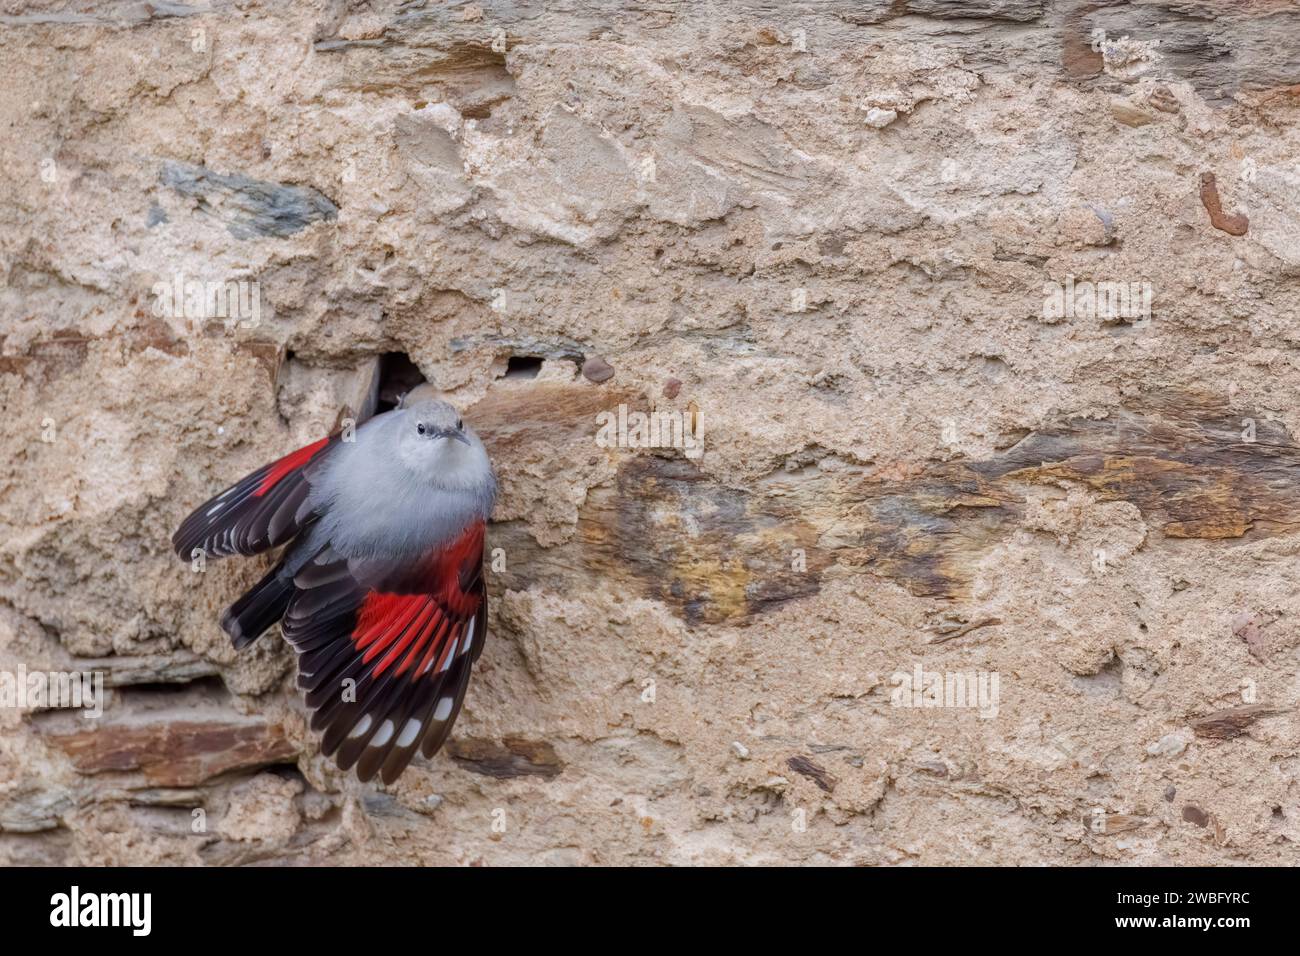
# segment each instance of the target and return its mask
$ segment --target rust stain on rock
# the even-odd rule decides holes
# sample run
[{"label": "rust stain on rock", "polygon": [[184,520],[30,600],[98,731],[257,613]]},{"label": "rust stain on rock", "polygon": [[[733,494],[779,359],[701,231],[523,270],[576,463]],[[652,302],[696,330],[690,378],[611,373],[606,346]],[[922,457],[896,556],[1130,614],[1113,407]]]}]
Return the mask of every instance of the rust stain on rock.
[{"label": "rust stain on rock", "polygon": [[1221,710],[1192,721],[1193,732],[1199,737],[1223,739],[1232,739],[1246,732],[1258,719],[1282,715],[1285,711],[1261,705],[1249,705]]},{"label": "rust stain on rock", "polygon": [[1209,172],[1201,173],[1199,191],[1201,200],[1209,215],[1212,226],[1232,236],[1244,236],[1248,229],[1248,218],[1243,214],[1228,214],[1224,212],[1218,191],[1215,174]]},{"label": "rust stain on rock", "polygon": [[[541,547],[520,529],[493,529],[530,578],[510,585],[527,587],[534,580],[562,589],[624,586],[662,602],[689,623],[746,622],[758,614],[819,591],[823,574],[832,566],[894,580],[918,596],[959,599],[966,596],[980,559],[1021,525],[1027,491],[1035,485],[1085,486],[1103,500],[1131,502],[1151,528],[1168,538],[1231,539],[1300,531],[1300,450],[1283,426],[1213,395],[1159,391],[1138,396],[1098,417],[1063,416],[985,460],[942,462],[912,472],[849,470],[773,476],[738,489],[720,482],[685,457],[615,450],[620,457],[615,485],[591,488],[579,513],[574,541],[559,554]],[[579,385],[549,386],[528,397],[483,400],[484,435],[494,455],[527,434],[543,449],[555,436],[592,428],[595,414],[622,400],[644,407],[644,397],[598,392]],[[1242,438],[1242,417],[1256,418],[1254,442]]]},{"label": "rust stain on rock", "polygon": [[617,409],[619,404],[627,404],[630,410],[647,410],[648,404],[639,389],[610,387],[596,391],[576,383],[536,382],[524,387],[495,389],[466,411],[466,419],[480,436],[493,457],[516,455],[525,445],[555,446],[561,437],[590,437],[593,449],[598,428],[597,417],[600,413]]},{"label": "rust stain on rock", "polygon": [[139,724],[104,724],[90,730],[48,735],[47,739],[69,756],[78,772],[89,775],[107,772],[140,772],[151,785],[173,787],[195,786],[228,771],[249,769],[295,759],[299,751],[284,735],[281,725],[256,722],[209,720],[189,720],[159,721]]},{"label": "rust stain on rock", "polygon": [[549,780],[562,772],[564,765],[549,742],[508,735],[501,742],[480,738],[462,738],[449,741],[446,751],[458,764],[470,771],[500,779],[506,779],[524,776],[540,776]]}]

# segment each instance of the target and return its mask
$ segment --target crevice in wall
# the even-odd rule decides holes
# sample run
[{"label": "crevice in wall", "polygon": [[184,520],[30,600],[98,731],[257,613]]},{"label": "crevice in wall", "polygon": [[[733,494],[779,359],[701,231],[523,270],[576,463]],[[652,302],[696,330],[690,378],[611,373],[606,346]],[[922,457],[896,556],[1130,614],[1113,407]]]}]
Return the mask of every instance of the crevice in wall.
[{"label": "crevice in wall", "polygon": [[405,352],[389,352],[380,357],[378,376],[378,402],[374,414],[379,414],[396,407],[404,395],[416,387],[427,382],[424,375]]},{"label": "crevice in wall", "polygon": [[517,355],[509,357],[503,377],[507,379],[514,379],[527,380],[536,378],[540,372],[544,361],[542,357],[522,355]]}]

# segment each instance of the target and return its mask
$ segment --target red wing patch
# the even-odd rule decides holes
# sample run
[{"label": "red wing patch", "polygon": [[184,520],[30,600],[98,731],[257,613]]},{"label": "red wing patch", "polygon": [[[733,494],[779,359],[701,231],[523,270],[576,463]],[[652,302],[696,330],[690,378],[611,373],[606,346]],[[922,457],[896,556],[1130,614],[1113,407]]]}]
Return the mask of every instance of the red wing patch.
[{"label": "red wing patch", "polygon": [[357,650],[362,652],[362,661],[367,664],[376,659],[375,676],[380,676],[391,666],[397,665],[396,673],[401,676],[416,666],[415,676],[421,676],[436,663],[441,665],[456,641],[448,642],[440,638],[456,623],[427,595],[380,594],[372,592],[363,605],[353,637]]},{"label": "red wing patch", "polygon": [[301,468],[313,459],[316,454],[329,444],[330,439],[327,437],[293,452],[280,459],[271,465],[270,469],[255,491],[253,496],[260,497],[264,495],[289,474]]},{"label": "red wing patch", "polygon": [[297,534],[310,517],[306,504],[310,488],[305,473],[307,464],[320,458],[334,442],[335,438],[325,438],[302,448],[246,476],[237,483],[201,505],[187,517],[172,537],[173,548],[182,560],[191,560],[197,550],[214,559],[234,554],[249,555],[264,552],[287,542]]},{"label": "red wing patch", "polygon": [[[359,564],[330,556],[303,570],[295,580],[300,588],[284,617],[284,635],[299,653],[299,686],[306,690],[313,728],[324,731],[321,749],[346,770],[356,764],[359,778],[366,781],[379,772],[387,783],[398,777],[418,749],[429,757],[442,745],[460,709],[473,661],[482,647],[486,626],[486,597],[481,573],[484,525],[478,521],[447,547],[409,563]],[[360,581],[377,581],[368,587]]]}]

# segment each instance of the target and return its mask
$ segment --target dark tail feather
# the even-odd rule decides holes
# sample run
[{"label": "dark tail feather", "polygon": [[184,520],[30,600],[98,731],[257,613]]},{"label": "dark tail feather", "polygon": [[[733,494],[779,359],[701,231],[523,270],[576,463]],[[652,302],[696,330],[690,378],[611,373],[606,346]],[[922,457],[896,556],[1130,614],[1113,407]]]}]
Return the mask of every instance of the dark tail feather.
[{"label": "dark tail feather", "polygon": [[257,584],[225,610],[221,619],[221,626],[229,634],[236,649],[241,649],[249,645],[271,626],[282,619],[295,590],[291,576],[280,577],[284,566],[278,563]]}]

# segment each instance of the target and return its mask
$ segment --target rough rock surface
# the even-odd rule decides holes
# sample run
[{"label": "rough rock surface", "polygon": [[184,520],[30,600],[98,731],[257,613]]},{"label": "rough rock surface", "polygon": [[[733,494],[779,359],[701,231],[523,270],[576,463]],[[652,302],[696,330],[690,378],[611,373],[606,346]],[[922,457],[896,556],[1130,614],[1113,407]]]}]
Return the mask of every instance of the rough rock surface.
[{"label": "rough rock surface", "polygon": [[[0,130],[0,670],[99,670],[109,689],[101,719],[31,706],[0,708],[0,863],[1139,863],[1300,863],[1300,173],[1300,8],[1292,1],[886,0],[675,4],[460,2],[167,3],[1,0]],[[503,492],[490,536],[492,632],[451,744],[388,787],[357,784],[318,755],[293,685],[291,656],[274,633],[237,657],[216,624],[220,609],[263,571],[259,561],[190,567],[170,556],[168,534],[189,509],[245,472],[335,427],[386,354],[402,354],[465,410],[493,451]],[[600,440],[600,416],[621,406],[693,428],[704,452]],[[1067,283],[1149,284],[1150,309],[1132,315],[1048,302]],[[926,674],[978,676],[992,707],[926,706]],[[224,315],[167,300],[192,283],[248,283]]]}]

